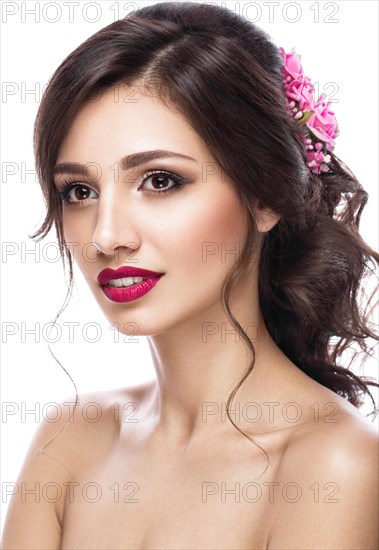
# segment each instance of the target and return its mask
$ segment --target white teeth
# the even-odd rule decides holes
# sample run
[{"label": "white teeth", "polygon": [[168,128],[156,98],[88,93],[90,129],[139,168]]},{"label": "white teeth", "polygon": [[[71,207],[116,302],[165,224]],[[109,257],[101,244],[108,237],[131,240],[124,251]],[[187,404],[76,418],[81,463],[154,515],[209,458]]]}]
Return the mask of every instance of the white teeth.
[{"label": "white teeth", "polygon": [[121,288],[122,287],[127,287],[140,282],[144,280],[144,278],[140,277],[128,277],[126,278],[121,278],[108,281],[108,285]]}]

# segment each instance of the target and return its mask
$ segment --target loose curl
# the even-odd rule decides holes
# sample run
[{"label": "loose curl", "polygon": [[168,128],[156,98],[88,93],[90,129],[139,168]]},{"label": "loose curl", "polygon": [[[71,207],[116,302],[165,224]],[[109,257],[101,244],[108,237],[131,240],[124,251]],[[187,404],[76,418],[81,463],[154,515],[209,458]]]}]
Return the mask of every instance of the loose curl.
[{"label": "loose curl", "polygon": [[[244,435],[231,418],[229,412],[230,402],[255,365],[255,349],[252,341],[232,313],[229,303],[230,294],[252,259],[251,251],[260,241],[259,302],[263,317],[272,339],[290,360],[311,378],[345,398],[358,408],[363,404],[365,393],[375,403],[368,386],[379,386],[376,381],[353,374],[348,368],[337,365],[337,358],[354,342],[359,345],[366,360],[371,351],[365,339],[379,339],[369,324],[368,315],[360,310],[358,295],[363,278],[374,272],[379,256],[359,235],[359,221],[369,196],[349,169],[333,153],[329,172],[315,175],[306,168],[306,152],[295,121],[290,117],[282,87],[282,62],[279,50],[266,33],[246,19],[225,8],[189,2],[164,2],[142,8],[100,30],[84,42],[62,62],[49,82],[37,115],[34,134],[36,166],[47,207],[46,218],[39,230],[30,237],[43,239],[54,223],[64,266],[67,255],[70,273],[70,290],[73,282],[72,257],[63,236],[61,200],[54,186],[52,172],[61,145],[75,116],[84,103],[98,98],[99,93],[117,84],[133,85],[142,81],[147,90],[180,111],[195,131],[201,136],[217,163],[233,182],[249,213],[248,237],[240,255],[224,283],[221,294],[226,315],[251,352],[252,359],[243,377],[228,398],[227,413],[230,421]],[[255,212],[262,207],[269,208],[281,216],[277,224],[261,238],[255,223]]]}]

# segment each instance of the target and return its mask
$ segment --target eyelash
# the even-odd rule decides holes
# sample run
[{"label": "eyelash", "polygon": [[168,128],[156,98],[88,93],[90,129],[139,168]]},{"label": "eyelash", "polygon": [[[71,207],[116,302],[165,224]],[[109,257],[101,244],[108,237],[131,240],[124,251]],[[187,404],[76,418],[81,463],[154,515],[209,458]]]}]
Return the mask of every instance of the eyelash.
[{"label": "eyelash", "polygon": [[[175,182],[175,185],[169,188],[158,191],[151,191],[146,194],[155,195],[162,195],[179,189],[188,183],[191,183],[191,179],[179,176],[174,173],[162,170],[152,170],[143,175],[142,184],[150,177],[156,175],[167,177]],[[83,187],[93,191],[88,185],[66,180],[63,188],[58,192],[63,202],[66,206],[85,206],[87,202],[93,200],[93,198],[87,198],[80,201],[71,201],[68,197],[70,191],[77,187]]]}]

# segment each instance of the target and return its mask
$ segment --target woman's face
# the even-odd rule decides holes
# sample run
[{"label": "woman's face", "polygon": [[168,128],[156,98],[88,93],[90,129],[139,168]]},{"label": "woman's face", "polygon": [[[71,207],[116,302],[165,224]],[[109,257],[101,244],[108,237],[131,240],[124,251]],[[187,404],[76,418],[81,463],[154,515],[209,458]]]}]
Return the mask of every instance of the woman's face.
[{"label": "woman's face", "polygon": [[[69,191],[67,198],[73,202],[63,205],[63,221],[64,235],[76,261],[106,317],[112,323],[118,323],[120,332],[130,332],[130,322],[137,328],[132,333],[150,335],[158,334],[191,319],[211,321],[221,309],[220,292],[221,286],[228,272],[237,259],[247,236],[248,216],[230,180],[220,171],[200,137],[190,126],[182,115],[166,106],[153,95],[132,94],[126,89],[109,89],[99,98],[85,105],[75,119],[60,150],[56,167],[55,184],[60,191],[66,182],[80,184]],[[131,301],[115,301],[106,294],[97,280],[98,274],[106,268],[116,269],[124,265],[164,273],[158,283],[146,294]],[[170,152],[172,157],[136,159],[126,157],[156,150]],[[78,173],[65,163],[84,165],[88,173]],[[169,172],[163,178],[151,171]],[[97,244],[101,252],[94,247],[93,242]]]}]

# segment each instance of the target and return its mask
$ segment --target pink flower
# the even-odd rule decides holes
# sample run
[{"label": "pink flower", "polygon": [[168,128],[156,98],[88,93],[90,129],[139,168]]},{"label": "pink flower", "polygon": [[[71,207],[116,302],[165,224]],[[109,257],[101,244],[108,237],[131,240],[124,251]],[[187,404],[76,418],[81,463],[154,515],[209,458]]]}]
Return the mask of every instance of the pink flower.
[{"label": "pink flower", "polygon": [[285,86],[286,92],[287,97],[296,101],[304,101],[308,100],[312,101],[313,95],[313,86],[307,83],[303,80],[304,81],[298,81],[290,82]]},{"label": "pink flower", "polygon": [[286,53],[283,48],[279,48],[283,62],[282,70],[284,91],[288,102],[288,107],[294,119],[298,122],[302,129],[308,157],[308,167],[315,173],[325,172],[329,170],[327,164],[331,162],[331,157],[326,153],[332,151],[334,147],[334,139],[340,134],[334,112],[330,110],[330,103],[325,103],[323,94],[316,102],[314,96],[314,88],[312,82],[304,73],[300,57],[293,49],[290,53]]},{"label": "pink flower", "polygon": [[329,150],[333,149],[335,144],[334,140],[339,134],[338,125],[333,111],[330,110],[330,103],[324,103],[322,95],[314,105],[312,115],[307,119],[306,124],[312,133],[320,140],[328,144],[329,144]]},{"label": "pink flower", "polygon": [[284,64],[285,69],[289,76],[291,76],[292,80],[302,80],[304,77],[303,69],[301,65],[301,61],[300,56],[295,53],[293,48],[290,53],[286,53],[283,48],[279,48],[281,53]]},{"label": "pink flower", "polygon": [[286,93],[287,97],[290,101],[292,100],[297,103],[296,107],[303,112],[309,111],[313,111],[314,105],[313,101],[314,93],[314,89],[312,84],[303,80],[302,82],[290,83],[286,88]]},{"label": "pink flower", "polygon": [[312,84],[308,84],[303,85],[301,89],[301,92],[299,100],[299,108],[303,111],[307,111],[312,110],[314,105],[313,101],[314,95],[314,89]]},{"label": "pink flower", "polygon": [[329,171],[329,167],[327,165],[330,161],[330,155],[325,155],[321,152],[308,151],[308,161],[307,165],[314,173],[318,174]]}]

